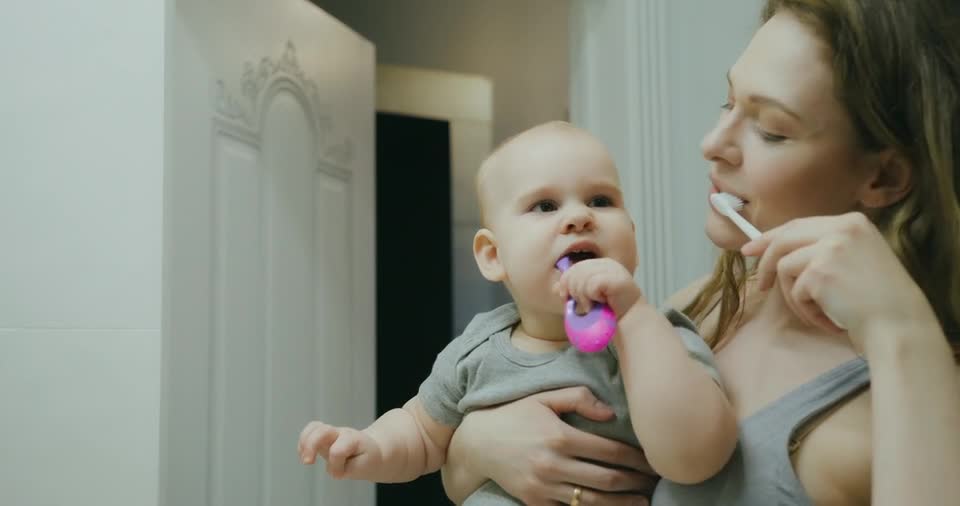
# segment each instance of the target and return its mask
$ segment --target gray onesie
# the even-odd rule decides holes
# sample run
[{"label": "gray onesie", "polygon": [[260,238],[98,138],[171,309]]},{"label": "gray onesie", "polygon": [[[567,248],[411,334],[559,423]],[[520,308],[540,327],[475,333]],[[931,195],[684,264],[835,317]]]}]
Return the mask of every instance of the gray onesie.
[{"label": "gray onesie", "polygon": [[[438,422],[455,428],[470,411],[519,399],[537,392],[579,385],[586,386],[601,400],[614,409],[616,417],[610,422],[595,422],[573,414],[564,416],[565,421],[577,428],[635,446],[639,446],[630,422],[624,388],[613,346],[596,353],[582,353],[570,346],[560,351],[536,354],[517,349],[510,342],[511,331],[520,320],[515,304],[511,303],[474,317],[461,336],[452,341],[438,356],[430,375],[421,385],[418,395],[427,413]],[[692,358],[703,364],[718,383],[719,375],[715,367],[711,350],[697,333],[694,324],[678,311],[669,310],[664,313],[674,326]],[[463,503],[472,506],[521,504],[492,481],[488,481]]]}]

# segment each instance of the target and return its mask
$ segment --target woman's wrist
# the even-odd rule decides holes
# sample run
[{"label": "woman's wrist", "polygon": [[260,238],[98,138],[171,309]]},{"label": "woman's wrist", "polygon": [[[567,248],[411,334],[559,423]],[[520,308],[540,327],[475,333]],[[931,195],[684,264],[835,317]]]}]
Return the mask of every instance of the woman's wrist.
[{"label": "woman's wrist", "polygon": [[445,491],[449,499],[456,504],[462,503],[470,493],[475,490],[487,479],[478,468],[482,466],[485,456],[483,452],[477,452],[472,444],[475,440],[475,435],[471,433],[473,418],[475,414],[465,416],[448,446],[446,463],[442,468],[442,480]]},{"label": "woman's wrist", "polygon": [[470,474],[474,474],[478,472],[477,467],[482,460],[483,455],[482,452],[477,452],[473,446],[476,436],[472,430],[474,419],[468,415],[463,418],[454,435],[448,448],[448,455],[447,462],[456,465],[459,473]]},{"label": "woman's wrist", "polygon": [[870,364],[872,369],[886,369],[903,370],[932,365],[930,361],[946,360],[952,365],[952,353],[945,336],[936,319],[932,316],[910,320],[888,321],[878,320],[865,328],[863,338],[863,354]]}]

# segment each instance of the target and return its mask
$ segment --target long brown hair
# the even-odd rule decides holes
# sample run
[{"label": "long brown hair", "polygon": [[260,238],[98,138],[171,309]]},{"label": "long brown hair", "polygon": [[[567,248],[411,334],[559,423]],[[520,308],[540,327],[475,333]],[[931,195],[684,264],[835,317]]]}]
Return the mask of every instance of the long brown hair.
[{"label": "long brown hair", "polygon": [[[870,217],[932,305],[945,332],[955,345],[960,339],[960,208],[957,201],[960,194],[960,0],[767,0],[760,19],[765,22],[778,12],[788,11],[808,26],[828,46],[838,100],[846,107],[862,145],[868,150],[894,149],[911,162],[913,187],[905,198]],[[713,347],[742,314],[746,280],[749,272],[739,251],[722,253],[712,276],[684,311],[699,324],[719,305],[720,309],[718,324],[707,340]]]}]

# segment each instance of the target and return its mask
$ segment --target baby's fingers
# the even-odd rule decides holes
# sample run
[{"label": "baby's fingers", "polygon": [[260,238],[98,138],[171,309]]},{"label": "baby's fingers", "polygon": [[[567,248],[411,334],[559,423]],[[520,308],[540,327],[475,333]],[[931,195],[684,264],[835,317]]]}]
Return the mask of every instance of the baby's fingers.
[{"label": "baby's fingers", "polygon": [[301,436],[299,448],[301,460],[304,464],[313,464],[316,460],[318,453],[321,458],[327,458],[328,451],[338,438],[339,430],[335,427],[318,422],[312,422],[305,430]]},{"label": "baby's fingers", "polygon": [[582,316],[587,314],[593,306],[593,302],[590,298],[586,297],[575,297],[576,303],[574,310],[577,314]]},{"label": "baby's fingers", "polygon": [[580,269],[575,269],[575,267],[565,273],[561,279],[561,283],[566,290],[568,294],[579,302],[581,299],[585,300],[587,296],[585,292],[588,280],[591,275],[590,272]]},{"label": "baby's fingers", "polygon": [[590,298],[583,293],[583,286],[585,282],[584,276],[580,275],[570,276],[568,270],[554,286],[554,292],[564,299],[572,298],[575,302],[575,306],[574,310],[579,314],[584,314],[588,312],[592,304]]},{"label": "baby's fingers", "polygon": [[298,452],[302,454],[306,446],[308,438],[319,428],[325,426],[322,422],[316,421],[311,421],[305,426],[300,435],[298,439]]},{"label": "baby's fingers", "polygon": [[593,300],[602,302],[606,301],[607,292],[610,290],[611,278],[609,275],[598,273],[586,279],[585,294]]},{"label": "baby's fingers", "polygon": [[330,476],[338,479],[344,477],[345,473],[346,464],[349,459],[358,453],[360,443],[360,439],[354,431],[344,431],[336,441],[330,448],[327,460],[327,471]]}]

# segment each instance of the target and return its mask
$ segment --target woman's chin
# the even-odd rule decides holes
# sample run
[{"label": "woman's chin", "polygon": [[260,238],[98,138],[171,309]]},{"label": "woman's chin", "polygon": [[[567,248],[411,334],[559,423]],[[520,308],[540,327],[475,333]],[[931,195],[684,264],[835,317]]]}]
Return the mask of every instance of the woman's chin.
[{"label": "woman's chin", "polygon": [[745,244],[749,242],[749,238],[730,221],[718,215],[714,215],[708,216],[705,228],[705,232],[709,240],[720,249],[727,251],[738,251]]}]

